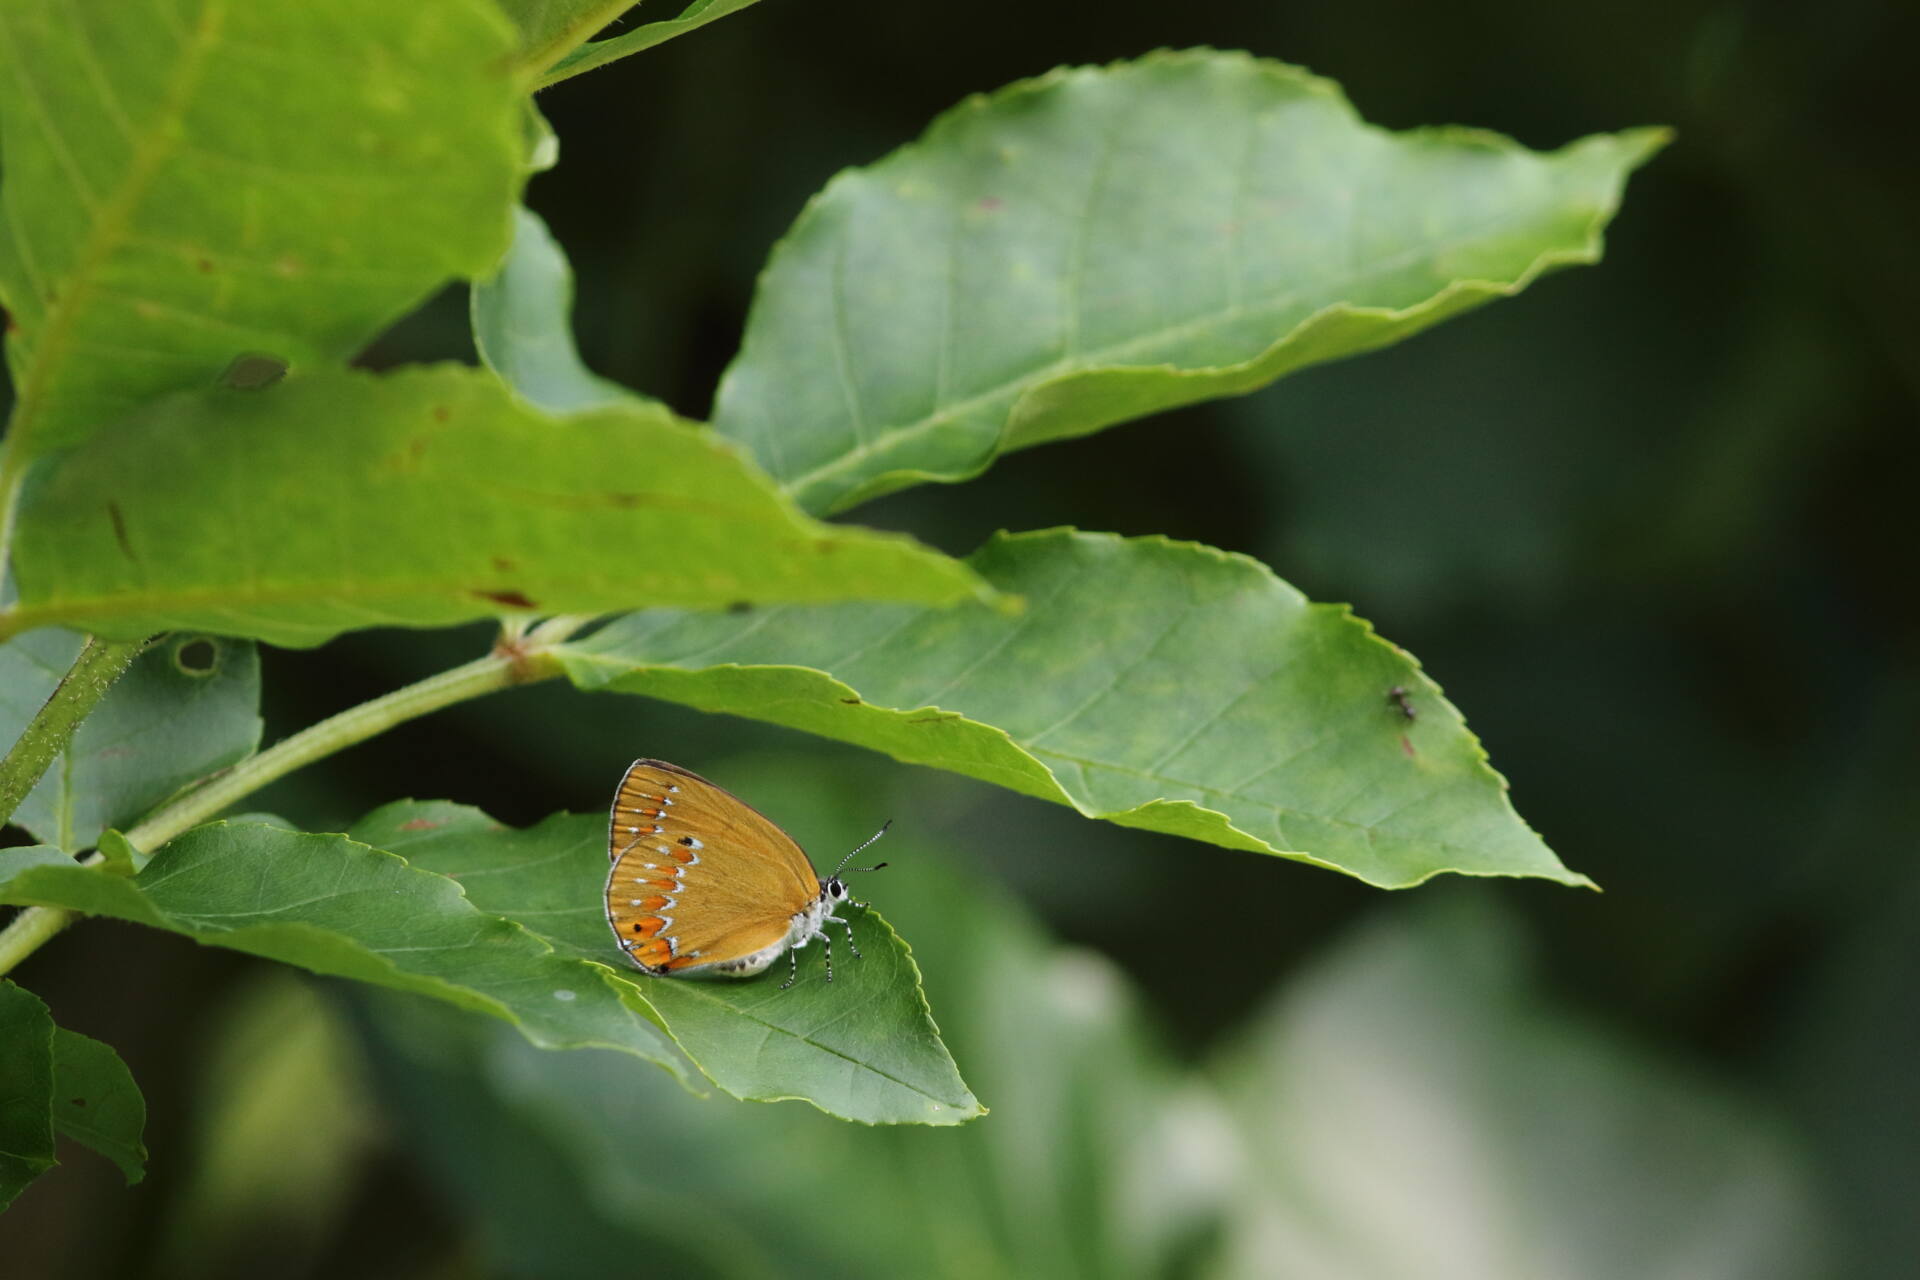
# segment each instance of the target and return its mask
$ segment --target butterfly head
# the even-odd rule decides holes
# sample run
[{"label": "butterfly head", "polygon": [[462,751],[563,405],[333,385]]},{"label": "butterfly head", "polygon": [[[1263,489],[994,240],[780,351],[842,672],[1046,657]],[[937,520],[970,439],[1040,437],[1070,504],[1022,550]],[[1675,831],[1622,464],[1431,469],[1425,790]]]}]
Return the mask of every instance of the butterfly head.
[{"label": "butterfly head", "polygon": [[[831,903],[848,900],[849,892],[840,875],[852,858],[886,834],[891,825],[891,818],[876,833],[842,858],[832,875],[821,882],[822,898]],[[850,869],[856,872],[878,871],[888,865],[885,861],[870,867]],[[855,903],[856,906],[865,904]]]}]

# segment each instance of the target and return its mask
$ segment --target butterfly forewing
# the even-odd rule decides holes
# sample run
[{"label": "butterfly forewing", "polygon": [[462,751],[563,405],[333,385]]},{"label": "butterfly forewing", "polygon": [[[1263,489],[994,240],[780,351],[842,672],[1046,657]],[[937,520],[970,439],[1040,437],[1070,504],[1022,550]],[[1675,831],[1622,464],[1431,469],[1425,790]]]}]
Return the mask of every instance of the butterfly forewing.
[{"label": "butterfly forewing", "polygon": [[819,896],[820,883],[803,850],[771,821],[722,788],[679,767],[657,760],[640,760],[630,767],[618,790],[610,818],[609,848],[612,865],[607,888],[607,918],[630,956],[643,967],[662,973],[696,969],[750,955],[782,940],[792,916]]}]

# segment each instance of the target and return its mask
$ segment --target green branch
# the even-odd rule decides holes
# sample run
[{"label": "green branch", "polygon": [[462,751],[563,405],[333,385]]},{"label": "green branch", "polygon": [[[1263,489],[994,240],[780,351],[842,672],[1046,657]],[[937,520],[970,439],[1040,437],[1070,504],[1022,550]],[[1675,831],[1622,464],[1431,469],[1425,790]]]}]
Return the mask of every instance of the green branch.
[{"label": "green branch", "polygon": [[0,764],[0,824],[9,819],[52,763],[67,746],[79,726],[145,646],[145,641],[117,642],[90,637],[70,668]]},{"label": "green branch", "polygon": [[[551,619],[533,630],[525,643],[506,643],[485,657],[392,692],[317,723],[218,775],[159,809],[125,834],[134,848],[150,852],[185,831],[212,818],[249,794],[297,769],[433,711],[506,688],[551,678],[562,673],[558,663],[543,647],[563,640],[588,619],[568,617]],[[29,907],[0,933],[0,974],[4,974],[71,922],[75,913],[60,908]]]}]

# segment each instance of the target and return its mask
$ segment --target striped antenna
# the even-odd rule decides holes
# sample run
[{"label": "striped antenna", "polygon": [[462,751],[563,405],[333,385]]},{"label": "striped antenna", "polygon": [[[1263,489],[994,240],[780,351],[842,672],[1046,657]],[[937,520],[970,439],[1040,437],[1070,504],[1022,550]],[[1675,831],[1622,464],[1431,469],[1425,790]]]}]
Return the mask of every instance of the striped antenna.
[{"label": "striped antenna", "polygon": [[[842,871],[847,869],[847,864],[860,852],[874,843],[886,834],[891,825],[890,818],[875,834],[847,854],[836,867],[833,876],[837,877]],[[864,868],[851,868],[856,872],[876,871],[888,865],[885,861],[872,867]]]}]

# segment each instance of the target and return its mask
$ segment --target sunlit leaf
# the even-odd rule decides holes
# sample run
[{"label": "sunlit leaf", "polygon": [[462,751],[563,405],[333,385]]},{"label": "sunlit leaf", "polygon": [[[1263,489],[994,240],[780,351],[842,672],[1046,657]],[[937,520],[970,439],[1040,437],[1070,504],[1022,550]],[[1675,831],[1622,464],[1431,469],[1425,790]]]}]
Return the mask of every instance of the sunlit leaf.
[{"label": "sunlit leaf", "polygon": [[7,352],[18,404],[7,447],[15,461],[80,441],[139,403],[168,391],[212,385],[240,354],[261,353],[303,369],[342,361],[447,279],[484,274],[507,246],[509,212],[523,174],[518,112],[527,87],[507,67],[513,32],[485,0],[438,0],[424,7],[379,0],[251,0],[17,0],[0,10],[0,146],[7,168],[0,194],[0,291],[10,316]]},{"label": "sunlit leaf", "polygon": [[830,511],[918,482],[967,479],[1006,451],[1077,435],[1183,404],[1248,391],[1301,367],[1379,347],[1491,299],[1516,293],[1548,269],[1595,261],[1626,176],[1664,142],[1659,130],[1599,135],[1544,155],[1480,130],[1426,129],[1394,134],[1364,124],[1333,83],[1296,68],[1239,54],[1205,51],[1157,54],[1134,63],[1061,71],[968,101],[936,122],[921,140],[866,169],[842,173],[810,204],[768,263],[739,354],[719,388],[714,425],[743,443],[809,510]]},{"label": "sunlit leaf", "polygon": [[976,606],[941,612],[893,605],[789,608],[700,617],[658,610],[625,617],[560,651],[569,676],[582,687],[637,693],[764,720],[873,748],[901,760],[941,767],[1124,824],[1312,862],[1388,888],[1410,886],[1441,872],[1538,876],[1583,885],[1514,813],[1477,740],[1413,660],[1340,606],[1314,605],[1255,562],[1190,544],[1055,531],[996,538],[968,561],[994,587],[1027,601],[1017,617]]},{"label": "sunlit leaf", "polygon": [[483,371],[443,365],[378,377],[345,371],[296,376],[261,392],[222,390],[172,397],[52,463],[24,506],[15,544],[20,600],[0,629],[64,623],[123,638],[177,626],[253,637],[284,645],[314,645],[345,629],[381,625],[433,626],[517,611],[598,612],[662,603],[720,608],[736,601],[866,598],[950,601],[975,594],[976,581],[962,565],[900,537],[808,521],[728,444],[651,406],[613,407],[556,420],[523,403]]}]

